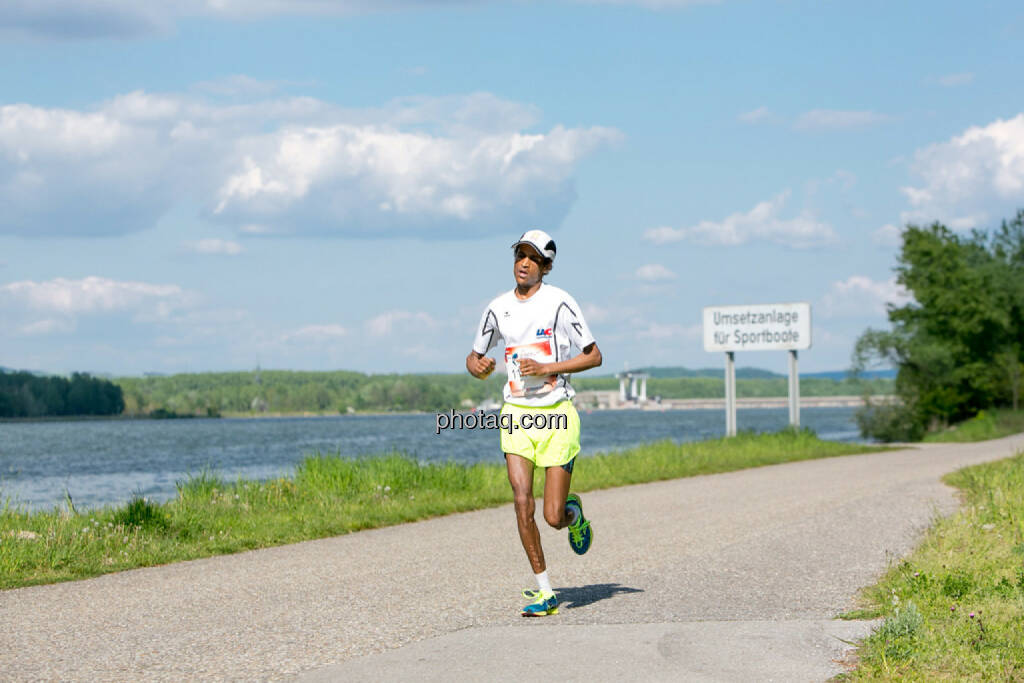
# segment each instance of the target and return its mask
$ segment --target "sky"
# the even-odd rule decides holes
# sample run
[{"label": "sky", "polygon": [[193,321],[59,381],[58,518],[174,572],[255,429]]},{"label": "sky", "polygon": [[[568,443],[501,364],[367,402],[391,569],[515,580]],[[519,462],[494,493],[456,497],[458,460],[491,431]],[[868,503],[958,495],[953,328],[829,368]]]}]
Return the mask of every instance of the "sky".
[{"label": "sky", "polygon": [[[645,366],[721,367],[724,354],[703,351],[701,320],[704,306],[809,302],[812,310],[812,347],[799,353],[801,371],[846,369],[856,339],[867,327],[887,328],[886,307],[909,302],[894,277],[903,226],[941,221],[955,230],[991,229],[1024,205],[1024,6],[1017,2],[867,2],[636,0],[475,1],[471,0],[190,0],[144,3],[127,0],[7,0],[0,13],[0,367],[129,375],[267,368],[374,372],[461,372],[482,312],[490,299],[513,286],[511,245],[526,229],[541,228],[554,236],[559,252],[548,280],[577,299],[605,357],[601,373]],[[786,372],[785,352],[737,353],[736,363]]]}]

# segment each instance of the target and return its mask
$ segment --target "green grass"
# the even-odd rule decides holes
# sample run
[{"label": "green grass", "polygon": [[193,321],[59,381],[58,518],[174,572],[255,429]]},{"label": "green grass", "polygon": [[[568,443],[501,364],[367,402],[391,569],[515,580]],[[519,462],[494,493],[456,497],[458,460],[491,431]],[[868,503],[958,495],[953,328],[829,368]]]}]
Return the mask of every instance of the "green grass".
[{"label": "green grass", "polygon": [[991,411],[980,411],[975,417],[941,431],[925,435],[924,442],[972,442],[999,438],[1019,433],[1024,432],[1024,411],[1015,411],[1007,409],[998,409]]},{"label": "green grass", "polygon": [[890,570],[879,583],[865,591],[866,606],[846,618],[886,617],[881,627],[860,645],[858,669],[840,678],[844,680],[975,681],[1024,681],[1024,477],[1024,453],[1013,458],[960,470],[944,479],[962,490],[967,499],[965,507],[955,516],[939,520],[912,555]]},{"label": "green grass", "polygon": [[[8,504],[0,512],[0,589],[91,577],[110,572],[296,542],[508,503],[511,497],[503,462],[473,465],[445,464],[422,465],[400,454],[353,460],[321,455],[309,456],[298,466],[294,477],[263,481],[226,481],[211,472],[200,473],[179,484],[177,498],[161,505],[138,498],[125,505],[76,513],[71,507],[32,513]],[[574,474],[573,490],[581,491],[734,470],[784,462],[875,451],[876,447],[823,441],[807,430],[758,435],[743,433],[734,438],[682,444],[666,441],[581,459]],[[543,476],[536,476],[537,496],[542,494]]]}]

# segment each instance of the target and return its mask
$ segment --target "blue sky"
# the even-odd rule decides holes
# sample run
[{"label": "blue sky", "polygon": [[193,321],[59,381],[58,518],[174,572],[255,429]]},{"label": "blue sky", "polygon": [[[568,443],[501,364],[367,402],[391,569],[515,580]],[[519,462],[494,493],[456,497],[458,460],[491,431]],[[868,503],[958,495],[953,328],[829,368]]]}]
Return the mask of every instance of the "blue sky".
[{"label": "blue sky", "polygon": [[[802,370],[845,368],[859,332],[886,324],[884,305],[908,300],[892,279],[901,225],[942,220],[956,229],[989,228],[1024,204],[1024,100],[1015,85],[1024,66],[1024,9],[1016,2],[843,3],[722,1],[566,2],[196,0],[143,5],[125,0],[7,2],[0,10],[0,285],[0,366],[119,374],[272,368],[460,372],[483,306],[512,283],[510,243],[527,228],[541,227],[554,235],[560,251],[549,281],[568,290],[582,305],[610,370],[647,365],[719,366],[723,359],[702,350],[700,320],[703,306],[808,301],[812,305],[813,347],[800,355]],[[785,371],[785,354],[749,353],[737,362]]]}]

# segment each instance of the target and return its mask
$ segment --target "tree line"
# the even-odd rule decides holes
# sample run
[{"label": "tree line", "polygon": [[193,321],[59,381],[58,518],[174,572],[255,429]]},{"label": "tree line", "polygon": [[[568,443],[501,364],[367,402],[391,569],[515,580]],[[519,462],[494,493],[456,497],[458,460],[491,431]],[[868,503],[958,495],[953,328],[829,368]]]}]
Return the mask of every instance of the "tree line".
[{"label": "tree line", "polygon": [[854,368],[863,369],[876,364],[889,364],[898,369],[894,390],[901,400],[897,405],[869,407],[857,417],[864,434],[885,440],[918,440],[926,433],[969,418],[986,409],[1002,407],[1019,408],[1024,362],[1024,209],[1011,220],[1004,220],[998,229],[961,235],[937,222],[925,227],[909,225],[904,232],[896,269],[898,283],[913,297],[906,305],[888,307],[889,330],[867,329],[857,341],[854,352]]},{"label": "tree line", "polygon": [[349,371],[330,371],[316,372],[273,370],[261,370],[249,372],[182,374],[167,376],[117,379],[124,392],[126,404],[125,412],[131,414],[150,414],[160,409],[175,414],[211,415],[225,413],[287,413],[308,412],[327,413],[401,411],[437,411],[460,407],[464,401],[474,405],[501,394],[502,380],[495,375],[483,382],[465,374],[395,374],[373,375]]},{"label": "tree line", "polygon": [[69,378],[53,376],[39,376],[26,372],[0,372],[0,418],[24,418],[58,416],[105,416],[122,414],[125,406],[121,387],[111,382],[82,373],[75,373]]},{"label": "tree line", "polygon": [[[505,377],[498,372],[482,382],[466,374],[391,374],[375,375],[346,371],[305,372],[298,371],[263,370],[248,372],[184,374],[170,376],[116,379],[123,389],[127,414],[158,414],[201,415],[317,412],[324,413],[407,411],[440,411],[478,405],[488,400],[500,401]],[[671,399],[690,398],[721,398],[724,394],[724,379],[705,377],[668,377],[649,379],[647,396]],[[858,395],[865,392],[890,393],[893,381],[884,379],[834,381],[830,379],[808,378],[801,381],[801,392],[807,396]],[[778,377],[738,380],[738,395],[752,397],[787,395],[787,379]],[[579,390],[618,390],[616,378],[589,378],[573,378],[573,385]]]},{"label": "tree line", "polygon": [[[169,417],[231,414],[441,411],[475,406],[489,400],[500,401],[505,377],[498,372],[482,382],[466,374],[390,374],[376,375],[347,371],[308,372],[275,370],[116,378],[113,383],[83,374],[73,374],[70,380],[58,377],[39,377],[26,372],[0,374],[0,417],[24,417],[125,414],[131,416]],[[648,396],[669,399],[720,398],[725,394],[723,377],[691,376],[652,377],[648,382]],[[867,392],[878,394],[891,393],[891,379],[845,379],[805,378],[801,380],[801,393],[806,396],[857,395]],[[788,380],[760,370],[769,377],[737,380],[738,395],[746,397],[786,396]],[[618,380],[613,377],[576,377],[572,381],[577,390],[618,390]]]}]

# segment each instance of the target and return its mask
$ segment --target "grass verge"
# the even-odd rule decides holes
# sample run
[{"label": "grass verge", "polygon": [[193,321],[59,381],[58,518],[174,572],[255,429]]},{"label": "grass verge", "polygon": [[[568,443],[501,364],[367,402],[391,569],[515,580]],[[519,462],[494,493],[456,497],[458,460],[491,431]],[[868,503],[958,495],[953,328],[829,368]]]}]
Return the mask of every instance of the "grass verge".
[{"label": "grass verge", "polygon": [[1009,459],[964,469],[947,476],[944,480],[962,490],[967,504],[957,515],[939,520],[911,556],[890,570],[879,583],[865,591],[866,608],[843,616],[850,618],[886,617],[882,625],[860,645],[858,669],[840,678],[847,681],[896,679],[914,681],[955,680],[1024,680],[1024,550],[1024,453]]},{"label": "grass verge", "polygon": [[928,434],[924,438],[924,442],[972,442],[999,438],[1019,433],[1024,432],[1024,411],[1015,411],[1008,409],[997,409],[992,411],[980,411],[975,417],[950,427],[942,431]]},{"label": "grass verge", "polygon": [[[317,454],[300,462],[293,477],[262,481],[226,481],[210,472],[201,473],[179,483],[177,499],[161,504],[138,498],[125,505],[76,513],[71,507],[31,513],[7,504],[0,512],[0,589],[86,578],[116,571],[291,543],[503,504],[511,500],[503,462],[472,465],[446,464],[422,465],[400,453],[355,460]],[[771,434],[740,433],[739,437],[681,444],[665,441],[581,459],[574,473],[573,490],[581,491],[735,470],[778,463],[875,451],[882,448],[819,440],[811,431],[787,431]],[[536,475],[537,496],[542,494],[543,475]]]}]

